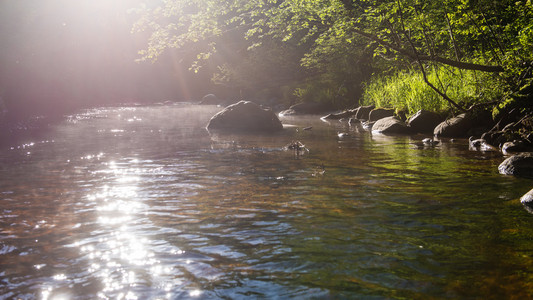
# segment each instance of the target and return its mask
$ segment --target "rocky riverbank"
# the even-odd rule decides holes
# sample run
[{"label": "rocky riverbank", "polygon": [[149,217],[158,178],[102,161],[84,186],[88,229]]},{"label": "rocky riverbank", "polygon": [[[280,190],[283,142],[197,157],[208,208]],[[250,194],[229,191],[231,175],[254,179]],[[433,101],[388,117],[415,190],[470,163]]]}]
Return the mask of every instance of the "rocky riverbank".
[{"label": "rocky riverbank", "polygon": [[[493,120],[492,115],[487,110],[474,110],[446,119],[436,113],[422,110],[407,119],[402,115],[395,114],[393,110],[377,109],[372,106],[362,106],[357,108],[327,115],[321,118],[325,120],[344,120],[350,123],[361,123],[362,127],[374,133],[387,134],[432,134],[436,139],[445,138],[469,138],[469,146],[472,151],[499,151],[505,155],[533,156],[533,113],[519,113],[518,109],[514,109],[497,120]],[[517,175],[524,175],[515,173],[514,169],[503,168],[502,174]],[[533,164],[531,172],[533,177]]]},{"label": "rocky riverbank", "polygon": [[[320,118],[326,121],[336,120],[340,122],[346,122],[377,134],[386,134],[405,135],[424,134],[431,136],[420,142],[427,144],[436,144],[442,141],[460,138],[468,139],[468,146],[471,151],[485,151],[498,152],[502,154],[502,162],[498,168],[499,174],[533,178],[533,108],[520,102],[519,105],[508,105],[501,108],[495,118],[491,110],[481,108],[475,109],[447,118],[440,114],[433,112],[421,110],[408,118],[403,113],[397,113],[391,109],[376,108],[372,106],[363,106],[325,115]],[[533,213],[533,189],[521,199],[523,205],[530,206]],[[307,111],[297,111],[301,104],[281,113],[282,115],[291,114],[307,113]]]}]

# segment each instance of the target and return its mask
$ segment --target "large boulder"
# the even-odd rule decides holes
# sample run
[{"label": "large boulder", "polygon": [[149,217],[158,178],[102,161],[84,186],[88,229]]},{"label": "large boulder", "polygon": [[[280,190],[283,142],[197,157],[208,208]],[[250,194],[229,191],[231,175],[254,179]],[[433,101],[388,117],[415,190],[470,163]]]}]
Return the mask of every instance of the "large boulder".
[{"label": "large boulder", "polygon": [[414,132],[421,133],[433,133],[435,128],[443,121],[443,118],[437,113],[424,110],[420,110],[408,119],[407,124]]},{"label": "large boulder", "polygon": [[372,132],[386,134],[407,134],[410,132],[408,127],[404,122],[393,116],[392,117],[388,117],[380,119],[381,120],[376,121],[372,127]]},{"label": "large boulder", "polygon": [[207,126],[207,130],[218,130],[241,131],[277,131],[283,128],[282,124],[278,117],[271,111],[262,109],[259,105],[249,101],[240,101],[240,102],[230,105],[223,110],[212,117]]},{"label": "large boulder", "polygon": [[468,118],[466,113],[464,113],[450,119],[444,121],[437,125],[434,129],[434,135],[441,137],[466,137],[470,128],[472,124],[470,118]]},{"label": "large boulder", "polygon": [[533,156],[529,155],[521,154],[523,155],[518,155],[512,156],[508,158],[501,163],[498,168],[500,174],[509,175],[521,176],[526,177],[533,177]]},{"label": "large boulder", "polygon": [[434,130],[434,135],[445,137],[457,137],[480,136],[487,131],[491,129],[494,125],[490,112],[483,110],[477,110],[461,114],[453,118],[447,120],[439,124]]},{"label": "large boulder", "polygon": [[369,115],[368,120],[371,122],[376,121],[383,118],[394,116],[394,112],[396,112],[392,109],[386,109],[380,108],[378,109],[374,109],[369,112]]}]

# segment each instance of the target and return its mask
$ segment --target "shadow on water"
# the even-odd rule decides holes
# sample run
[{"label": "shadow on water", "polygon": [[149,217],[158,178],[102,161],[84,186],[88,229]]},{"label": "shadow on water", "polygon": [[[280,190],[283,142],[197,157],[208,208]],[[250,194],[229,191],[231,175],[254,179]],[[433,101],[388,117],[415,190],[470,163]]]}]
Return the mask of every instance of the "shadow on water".
[{"label": "shadow on water", "polygon": [[[418,137],[373,135],[341,122],[323,122],[313,117],[283,118],[285,130],[271,135],[243,134],[210,134],[204,127],[219,107],[181,104],[161,107],[94,109],[72,116],[46,133],[47,143],[35,143],[24,148],[0,149],[0,298],[52,299],[58,297],[87,299],[102,298],[144,299],[265,298],[532,298],[533,217],[520,205],[518,198],[531,188],[531,180],[498,175],[497,167],[503,158],[495,154],[468,151],[467,141],[444,141],[432,147],[423,147]],[[309,149],[300,153],[288,147],[297,141]]]}]

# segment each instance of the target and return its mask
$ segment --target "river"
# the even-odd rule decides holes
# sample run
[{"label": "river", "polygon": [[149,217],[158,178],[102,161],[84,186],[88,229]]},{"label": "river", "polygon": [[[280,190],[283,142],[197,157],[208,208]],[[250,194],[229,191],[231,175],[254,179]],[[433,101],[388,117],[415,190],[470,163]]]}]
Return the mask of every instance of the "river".
[{"label": "river", "polygon": [[[200,106],[182,103],[168,106],[105,108],[87,110],[71,116],[36,138],[0,148],[0,299],[310,299],[412,299],[473,298],[524,299],[533,297],[533,216],[519,203],[519,197],[533,187],[532,180],[499,175],[496,168],[504,158],[499,154],[468,151],[467,141],[445,141],[434,147],[425,147],[419,142],[423,137],[383,136],[357,130],[342,122],[324,122],[316,117],[283,117],[284,130],[275,134],[210,134],[204,129],[210,117],[221,109],[214,106]],[[308,149],[297,152],[282,148],[293,141],[301,141]],[[337,132],[349,132],[350,136],[339,138]]]}]

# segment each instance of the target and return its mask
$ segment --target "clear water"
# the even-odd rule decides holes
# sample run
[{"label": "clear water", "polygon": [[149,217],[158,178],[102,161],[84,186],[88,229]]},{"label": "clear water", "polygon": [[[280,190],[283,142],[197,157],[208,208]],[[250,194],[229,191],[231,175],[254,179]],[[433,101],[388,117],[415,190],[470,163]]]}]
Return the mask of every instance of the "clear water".
[{"label": "clear water", "polygon": [[[94,109],[72,116],[39,138],[0,149],[0,299],[234,299],[339,298],[370,299],[487,298],[524,299],[533,297],[533,217],[520,204],[519,197],[533,187],[531,180],[498,175],[497,166],[504,159],[497,154],[468,151],[466,141],[444,142],[435,147],[424,148],[419,141],[422,137],[388,137],[359,131],[341,122],[324,123],[315,117],[298,117],[282,119],[287,126],[282,132],[270,135],[210,135],[205,129],[206,121],[221,108],[180,104],[175,106]],[[309,151],[283,150],[284,145],[297,140],[305,144]],[[337,132],[350,132],[351,136],[340,139]]]}]

